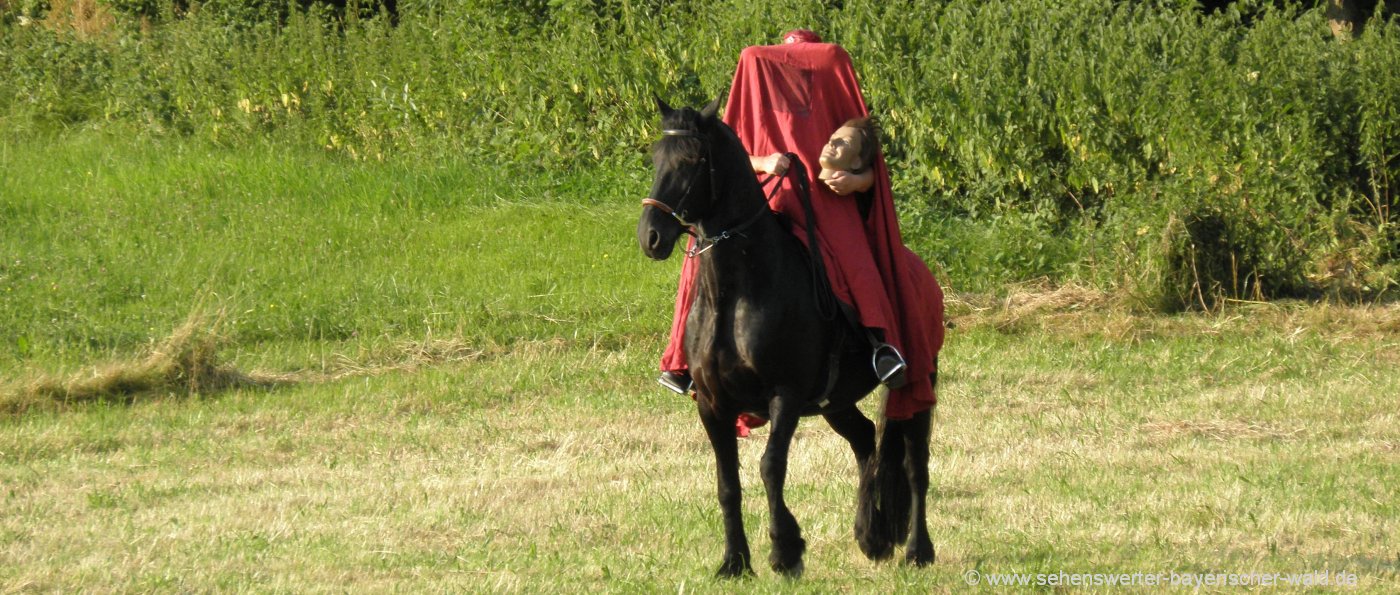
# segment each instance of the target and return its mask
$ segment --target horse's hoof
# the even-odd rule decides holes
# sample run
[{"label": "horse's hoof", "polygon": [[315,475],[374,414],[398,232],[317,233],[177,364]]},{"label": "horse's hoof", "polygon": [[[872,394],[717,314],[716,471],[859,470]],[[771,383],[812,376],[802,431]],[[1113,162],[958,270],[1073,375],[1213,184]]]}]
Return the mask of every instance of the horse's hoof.
[{"label": "horse's hoof", "polygon": [[894,545],[890,541],[873,537],[869,539],[858,538],[858,544],[863,554],[869,559],[873,561],[882,561],[890,559],[894,553]]},{"label": "horse's hoof", "polygon": [[933,563],[937,557],[934,548],[931,544],[926,544],[908,550],[905,555],[904,562],[909,565],[917,567],[924,567]]},{"label": "horse's hoof", "polygon": [[770,567],[778,574],[791,578],[798,578],[804,573],[804,565],[802,559],[805,548],[805,542],[798,540],[795,546],[788,548],[775,548],[770,556]]},{"label": "horse's hoof", "polygon": [[862,522],[858,521],[855,532],[855,536],[860,549],[867,558],[873,561],[881,561],[890,559],[894,553],[894,543],[885,535],[879,529],[873,521]]},{"label": "horse's hoof", "polygon": [[774,571],[783,576],[789,579],[800,579],[806,569],[803,563],[799,558],[795,563],[789,564],[779,564],[775,562],[772,566]]},{"label": "horse's hoof", "polygon": [[739,558],[726,560],[716,572],[716,577],[728,579],[731,578],[737,578],[754,574],[746,559]]}]

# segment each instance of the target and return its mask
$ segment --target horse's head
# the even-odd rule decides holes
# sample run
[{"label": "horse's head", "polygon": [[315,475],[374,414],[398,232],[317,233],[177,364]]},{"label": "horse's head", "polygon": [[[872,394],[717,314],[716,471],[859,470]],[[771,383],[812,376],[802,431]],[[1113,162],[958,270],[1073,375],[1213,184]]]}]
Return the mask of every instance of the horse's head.
[{"label": "horse's head", "polygon": [[662,138],[655,143],[653,154],[655,176],[649,197],[643,200],[643,209],[637,229],[638,240],[644,255],[657,260],[664,260],[671,255],[677,239],[684,233],[693,233],[692,228],[712,210],[715,199],[714,188],[715,163],[711,149],[711,138],[717,129],[719,100],[715,100],[699,111],[689,108],[673,109],[658,97],[657,102],[661,116]]}]

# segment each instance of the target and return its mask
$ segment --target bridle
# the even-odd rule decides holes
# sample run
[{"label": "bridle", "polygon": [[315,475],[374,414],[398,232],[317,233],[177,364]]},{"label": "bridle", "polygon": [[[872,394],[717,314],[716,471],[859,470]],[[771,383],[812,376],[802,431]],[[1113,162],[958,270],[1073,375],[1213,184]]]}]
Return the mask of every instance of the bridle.
[{"label": "bridle", "polygon": [[[816,214],[812,204],[806,168],[795,153],[785,153],[791,164],[781,175],[771,174],[760,183],[760,187],[791,175],[804,212],[806,231],[809,242],[808,249],[810,256],[809,263],[819,316],[824,320],[833,320],[839,313],[839,306],[830,287],[821,250],[817,247]],[[777,183],[771,188],[764,203],[754,215],[740,224],[717,235],[707,237],[696,224],[685,220],[686,211],[680,208],[691,196],[695,179],[699,174],[698,169],[675,208],[651,197],[642,199],[642,205],[654,207],[675,218],[687,234],[696,239],[695,245],[686,250],[687,257],[694,258],[709,250],[719,243],[737,236],[745,236],[742,232],[772,212],[768,206],[783,183]],[[662,136],[696,137],[705,148],[705,157],[700,160],[709,167],[711,202],[715,199],[715,172],[711,146],[706,137],[697,131],[682,129],[663,129]]]},{"label": "bridle", "polygon": [[[651,197],[644,198],[642,202],[643,206],[652,206],[673,217],[685,228],[687,234],[698,237],[694,231],[696,225],[685,219],[688,211],[682,208],[685,202],[690,199],[701,170],[697,169],[687,185],[681,199],[672,207]],[[700,163],[707,166],[710,179],[710,192],[713,199],[715,171],[710,144],[696,131],[680,129],[666,129],[662,131],[662,137],[693,137],[699,139],[705,150],[705,156],[700,158]]]},{"label": "bridle", "polygon": [[[753,215],[738,225],[715,235],[708,236],[701,231],[698,224],[687,220],[688,211],[682,207],[686,201],[690,199],[701,170],[697,169],[675,207],[670,206],[652,197],[642,199],[641,204],[645,207],[653,207],[674,218],[682,227],[685,233],[696,239],[695,245],[686,250],[687,257],[694,258],[709,250],[719,243],[737,236],[745,236],[742,232],[758,222],[763,216],[772,213],[767,205],[782,183],[775,184],[763,206]],[[700,163],[707,166],[710,180],[709,186],[711,203],[715,200],[715,168],[711,145],[706,137],[695,130],[679,129],[662,129],[662,136],[691,137],[698,139],[704,147],[705,156],[700,159]],[[766,185],[773,180],[784,176],[770,174],[760,185]],[[796,161],[796,156],[789,154],[789,159]]]}]

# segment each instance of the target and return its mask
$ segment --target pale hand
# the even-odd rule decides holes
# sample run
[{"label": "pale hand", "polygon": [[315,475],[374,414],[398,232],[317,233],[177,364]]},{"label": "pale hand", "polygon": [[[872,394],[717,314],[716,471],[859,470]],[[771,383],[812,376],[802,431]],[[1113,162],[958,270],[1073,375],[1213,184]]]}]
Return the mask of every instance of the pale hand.
[{"label": "pale hand", "polygon": [[790,166],[790,161],[788,157],[781,153],[774,153],[770,155],[762,157],[751,157],[751,163],[754,168],[755,172],[776,175],[783,175]]},{"label": "pale hand", "polygon": [[846,171],[836,171],[830,178],[824,181],[831,190],[839,196],[846,196],[856,192],[863,191],[869,189],[872,181],[867,175],[853,174]]}]

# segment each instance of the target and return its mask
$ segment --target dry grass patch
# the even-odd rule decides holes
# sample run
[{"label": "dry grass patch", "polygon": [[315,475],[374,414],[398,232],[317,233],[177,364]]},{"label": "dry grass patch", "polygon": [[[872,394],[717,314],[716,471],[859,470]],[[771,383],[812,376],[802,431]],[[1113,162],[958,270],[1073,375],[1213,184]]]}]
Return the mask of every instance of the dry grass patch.
[{"label": "dry grass patch", "polygon": [[[950,294],[947,298],[948,318],[953,325],[971,328],[988,327],[1007,333],[1046,331],[1062,337],[1099,336],[1117,340],[1136,341],[1147,337],[1191,333],[1218,335],[1228,333],[1279,333],[1294,336],[1310,333],[1335,340],[1400,338],[1400,303],[1364,304],[1319,303],[1300,301],[1259,302],[1227,300],[1211,311],[1168,316],[1138,310],[1114,294],[1077,284],[1054,285],[1045,279],[1011,286],[1004,298],[982,294]],[[1397,357],[1398,349],[1381,357]]]},{"label": "dry grass patch", "polygon": [[79,39],[86,40],[107,36],[110,32],[115,21],[115,17],[110,7],[105,3],[98,0],[50,0],[48,12],[41,22],[46,28],[63,33],[71,33]]},{"label": "dry grass patch", "polygon": [[1169,438],[1181,435],[1193,436],[1224,441],[1241,439],[1250,440],[1295,440],[1306,436],[1306,430],[1302,428],[1285,429],[1272,424],[1241,420],[1219,419],[1217,420],[1188,420],[1151,422],[1142,424],[1138,429],[1149,435]]},{"label": "dry grass patch", "polygon": [[152,346],[144,357],[132,360],[112,362],[72,376],[39,375],[0,392],[0,413],[21,414],[32,409],[40,409],[98,401],[134,402],[142,397],[156,394],[189,396],[236,387],[274,385],[283,380],[272,376],[244,373],[223,364],[218,360],[218,352],[223,342],[220,330],[227,316],[223,309],[209,314],[198,308],[168,337]]},{"label": "dry grass patch", "polygon": [[447,365],[456,365],[479,360],[485,357],[497,357],[505,351],[501,346],[482,347],[458,338],[435,338],[431,336],[415,340],[396,341],[385,347],[360,347],[356,354],[339,353],[334,355],[318,370],[304,370],[280,375],[283,379],[296,382],[332,382],[346,378],[416,371],[426,368]]},{"label": "dry grass patch", "polygon": [[[1024,332],[1043,318],[1023,314],[1018,333],[964,324],[952,331],[932,441],[930,527],[940,561],[926,570],[865,561],[851,537],[855,474],[849,447],[817,418],[801,423],[790,457],[787,496],[808,541],[807,576],[795,583],[766,571],[768,510],[758,473],[768,430],[740,442],[745,515],[758,578],[738,583],[711,580],[722,546],[712,456],[690,402],[656,389],[651,378],[659,336],[610,350],[564,339],[477,346],[446,337],[374,344],[302,373],[275,395],[235,387],[220,398],[111,409],[74,407],[63,415],[8,418],[0,440],[0,583],[38,590],[401,590],[423,591],[958,592],[964,572],[1296,572],[1345,569],[1362,575],[1362,591],[1395,590],[1394,547],[1397,418],[1388,396],[1400,382],[1394,368],[1350,362],[1396,342],[1382,330],[1363,334],[1365,309],[1316,313],[1240,305],[1234,313],[1189,315],[1157,321],[1103,307],[1026,298],[1009,306],[1057,310],[1070,331]],[[1139,327],[1181,330],[1139,342],[1088,331],[1095,316],[1120,317]]]},{"label": "dry grass patch", "polygon": [[226,309],[210,311],[199,308],[166,338],[153,342],[145,355],[110,362],[76,373],[38,373],[0,387],[0,413],[21,415],[29,411],[68,407],[93,402],[134,403],[155,398],[204,396],[239,388],[266,388],[309,383],[331,383],[351,378],[418,372],[427,369],[460,365],[508,356],[540,362],[572,347],[563,340],[480,346],[458,338],[426,338],[394,341],[386,344],[362,344],[352,353],[333,353],[319,367],[282,372],[260,370],[242,371],[224,362],[219,353],[232,347],[223,332],[227,317]]},{"label": "dry grass patch", "polygon": [[1077,285],[1054,286],[1044,279],[1033,282],[1012,286],[1007,296],[999,299],[992,296],[973,294],[955,294],[947,296],[947,306],[950,317],[955,318],[958,324],[972,327],[989,325],[1001,330],[1017,328],[1023,323],[1030,321],[1042,322],[1041,317],[1103,310],[1114,302],[1110,295],[1099,290]]}]

